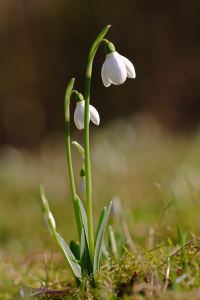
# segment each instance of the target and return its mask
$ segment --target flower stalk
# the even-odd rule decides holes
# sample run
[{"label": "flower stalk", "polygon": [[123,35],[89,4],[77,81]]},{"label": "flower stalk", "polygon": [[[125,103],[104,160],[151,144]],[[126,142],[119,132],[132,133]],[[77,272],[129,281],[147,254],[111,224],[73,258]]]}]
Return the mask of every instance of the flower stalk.
[{"label": "flower stalk", "polygon": [[73,88],[74,83],[75,79],[73,77],[70,81],[66,90],[65,97],[64,105],[65,121],[66,141],[67,158],[69,175],[71,189],[74,208],[76,220],[77,227],[78,231],[79,241],[80,243],[81,237],[81,232],[80,227],[81,229],[81,224],[80,218],[78,214],[77,204],[76,195],[76,191],[73,173],[72,163],[71,154],[70,135],[70,101],[71,95],[74,93],[78,93],[74,90],[72,90]]},{"label": "flower stalk", "polygon": [[85,128],[84,133],[85,158],[85,166],[86,188],[86,209],[88,221],[88,232],[89,244],[90,260],[93,267],[94,255],[94,240],[93,227],[92,210],[92,206],[91,183],[91,166],[90,162],[89,143],[89,114],[90,92],[91,78],[92,72],[92,68],[94,57],[98,48],[104,37],[111,25],[107,25],[101,32],[95,40],[91,48],[89,53],[87,66],[86,73],[85,96],[85,107],[84,128]]}]

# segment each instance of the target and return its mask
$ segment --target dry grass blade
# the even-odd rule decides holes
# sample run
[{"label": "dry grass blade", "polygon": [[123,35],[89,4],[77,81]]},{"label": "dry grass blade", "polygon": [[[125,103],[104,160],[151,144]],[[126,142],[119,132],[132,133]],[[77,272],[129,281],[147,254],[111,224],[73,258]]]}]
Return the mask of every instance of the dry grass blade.
[{"label": "dry grass blade", "polygon": [[[182,247],[180,246],[177,251],[173,252],[170,256],[170,259],[177,255],[182,249]],[[191,243],[195,240],[193,239],[191,240],[186,243],[185,244],[184,246],[185,248],[191,244],[193,244]],[[160,268],[166,264],[168,262],[165,262],[163,263],[158,267]]]},{"label": "dry grass blade", "polygon": [[199,243],[200,243],[200,239],[195,235],[193,235],[195,234],[191,232],[193,231],[189,231],[193,238]]},{"label": "dry grass blade", "polygon": [[166,272],[165,281],[163,289],[163,292],[165,292],[167,288],[169,280],[170,268],[170,260],[168,257],[168,266]]},{"label": "dry grass blade", "polygon": [[[130,247],[133,253],[133,254],[137,254],[137,250],[130,235],[128,228],[123,215],[121,213],[121,221],[124,232]],[[139,254],[139,259],[144,273],[145,275],[145,277],[148,283],[150,283],[150,281],[147,275],[146,271],[144,267],[144,264],[143,264],[141,256]]]},{"label": "dry grass blade", "polygon": [[137,250],[130,235],[127,225],[125,221],[125,219],[122,213],[120,217],[120,218],[123,229],[128,242],[131,249],[134,254],[137,254]]},{"label": "dry grass blade", "polygon": [[44,260],[45,266],[46,280],[46,286],[48,286],[48,280],[49,282],[48,275],[48,269],[47,260],[47,256],[45,252],[44,255]]},{"label": "dry grass blade", "polygon": [[89,282],[90,281],[86,280],[86,287],[87,295],[87,299],[90,300],[89,286]]}]

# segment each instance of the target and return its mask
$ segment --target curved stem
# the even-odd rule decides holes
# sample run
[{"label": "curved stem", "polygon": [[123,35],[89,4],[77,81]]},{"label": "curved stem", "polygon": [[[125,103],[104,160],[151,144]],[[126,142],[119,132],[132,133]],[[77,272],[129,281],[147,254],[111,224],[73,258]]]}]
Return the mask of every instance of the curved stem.
[{"label": "curved stem", "polygon": [[86,187],[86,206],[88,222],[88,232],[89,246],[90,258],[92,266],[93,266],[94,256],[94,238],[93,231],[92,208],[91,185],[91,169],[90,165],[89,144],[89,111],[90,91],[90,87],[92,71],[93,60],[96,52],[99,46],[103,40],[104,35],[106,34],[110,26],[110,24],[103,29],[95,40],[91,48],[89,53],[87,66],[86,73],[85,99],[85,104],[84,127],[84,135],[85,157],[85,165]]},{"label": "curved stem", "polygon": [[70,98],[73,93],[77,93],[77,91],[73,90],[72,90],[74,83],[75,78],[72,78],[69,83],[66,90],[65,97],[64,105],[65,113],[65,121],[66,139],[66,143],[67,157],[69,176],[71,189],[74,207],[76,220],[77,226],[78,231],[79,241],[81,241],[81,222],[78,211],[79,211],[78,206],[77,208],[78,204],[76,197],[76,191],[73,173],[72,162],[71,155],[70,136]]}]

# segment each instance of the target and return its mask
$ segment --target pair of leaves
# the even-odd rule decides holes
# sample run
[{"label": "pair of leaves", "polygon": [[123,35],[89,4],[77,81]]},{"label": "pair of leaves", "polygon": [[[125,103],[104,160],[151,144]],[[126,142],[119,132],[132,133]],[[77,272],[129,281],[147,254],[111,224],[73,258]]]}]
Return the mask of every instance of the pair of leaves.
[{"label": "pair of leaves", "polygon": [[[80,246],[73,241],[71,241],[70,245],[70,249],[62,237],[57,233],[55,229],[53,230],[54,236],[57,242],[61,248],[62,252],[69,264],[74,274],[79,281],[81,281],[83,277],[89,275],[93,272],[100,269],[101,254],[102,248],[103,237],[105,230],[110,211],[112,203],[107,207],[109,208],[104,208],[100,216],[99,222],[97,228],[95,239],[95,249],[94,254],[93,269],[92,267],[92,263],[90,260],[89,246],[88,233],[88,225],[87,216],[83,205],[81,201],[77,195],[76,200],[76,212],[78,215],[80,221],[78,225],[81,232],[81,241]],[[39,190],[41,191],[41,195],[43,202],[43,206],[45,211],[50,212],[48,201],[45,194],[43,187]]]},{"label": "pair of leaves", "polygon": [[77,195],[77,199],[79,204],[80,211],[79,209],[79,214],[82,221],[82,226],[81,240],[80,257],[80,261],[82,272],[82,276],[84,277],[87,275],[91,274],[92,270],[94,273],[95,271],[100,269],[101,256],[103,239],[104,234],[106,226],[110,212],[112,204],[112,201],[109,205],[107,209],[106,206],[101,213],[95,237],[95,249],[94,253],[93,270],[91,265],[90,258],[89,250],[88,229],[88,225],[87,216],[83,205],[79,197]]},{"label": "pair of leaves", "polygon": [[[72,269],[76,277],[80,280],[82,279],[81,269],[78,261],[61,236],[57,233],[56,229],[52,224],[52,222],[50,218],[48,218],[49,224],[51,228],[53,234],[57,243],[61,250],[65,258],[68,262]],[[51,214],[47,198],[45,194],[44,188],[41,185],[40,190],[43,205],[43,209],[44,213],[48,216]]]},{"label": "pair of leaves", "polygon": [[57,235],[61,245],[69,264],[70,265],[75,276],[80,280],[82,279],[81,266],[80,268],[79,262],[75,257],[73,253],[72,253],[70,249],[62,237],[57,233]]},{"label": "pair of leaves", "polygon": [[97,228],[97,230],[95,238],[95,244],[94,259],[93,272],[100,269],[101,255],[102,250],[102,246],[103,238],[106,226],[111,208],[112,204],[112,202],[111,201],[107,209],[105,207],[103,210],[100,216],[99,222]]}]

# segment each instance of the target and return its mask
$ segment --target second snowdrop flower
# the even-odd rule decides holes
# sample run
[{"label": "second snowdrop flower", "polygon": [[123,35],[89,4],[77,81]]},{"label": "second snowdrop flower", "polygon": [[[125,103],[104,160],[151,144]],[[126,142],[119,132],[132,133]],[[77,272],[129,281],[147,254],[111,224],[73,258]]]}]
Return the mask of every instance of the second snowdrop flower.
[{"label": "second snowdrop flower", "polygon": [[101,76],[102,76],[102,80],[105,86],[107,87],[111,85],[111,84],[118,85],[124,83],[127,77],[131,78],[135,78],[136,76],[135,69],[132,63],[126,58],[115,51],[115,48],[113,44],[109,42],[108,41],[105,45],[105,49],[107,54],[106,59],[102,67]]},{"label": "second snowdrop flower", "polygon": [[[77,100],[76,107],[74,114],[74,121],[76,126],[79,130],[84,129],[84,119],[85,105],[85,101],[82,95],[83,94],[78,93],[76,96],[76,102]],[[100,117],[98,111],[91,105],[89,105],[89,120],[91,120],[95,125],[99,125],[100,123]]]}]

